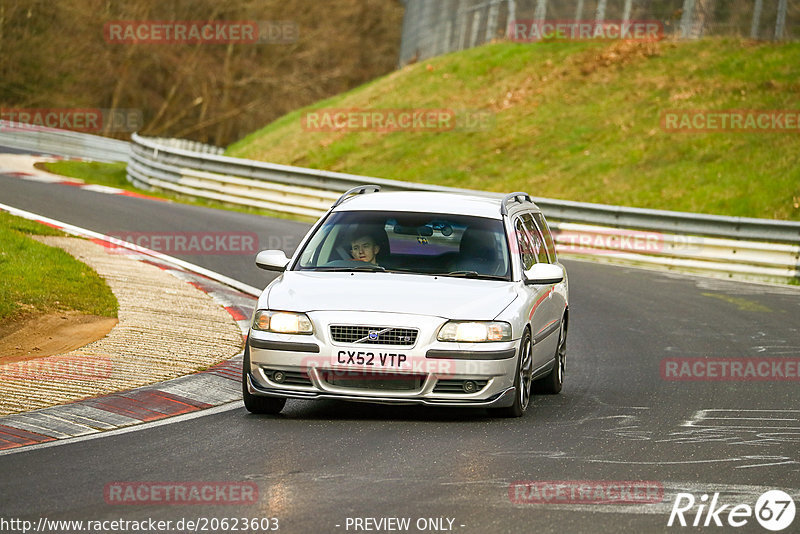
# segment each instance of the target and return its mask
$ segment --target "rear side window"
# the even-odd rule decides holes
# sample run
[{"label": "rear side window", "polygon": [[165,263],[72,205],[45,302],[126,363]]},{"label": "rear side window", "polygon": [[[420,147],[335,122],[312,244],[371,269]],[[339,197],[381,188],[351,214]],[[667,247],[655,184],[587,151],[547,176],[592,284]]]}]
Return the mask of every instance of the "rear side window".
[{"label": "rear side window", "polygon": [[533,252],[536,257],[536,263],[549,263],[547,252],[542,234],[536,225],[530,214],[525,214],[522,218],[525,228],[531,237],[531,241],[533,245]]},{"label": "rear side window", "polygon": [[557,257],[555,245],[553,237],[544,217],[541,213],[535,213],[531,215],[540,229],[543,236],[546,249],[552,263],[557,263]]},{"label": "rear side window", "polygon": [[522,268],[526,271],[531,268],[536,261],[536,256],[530,234],[526,231],[521,219],[517,219],[517,221],[514,225],[514,229],[517,235],[517,243],[519,256],[522,261]]}]

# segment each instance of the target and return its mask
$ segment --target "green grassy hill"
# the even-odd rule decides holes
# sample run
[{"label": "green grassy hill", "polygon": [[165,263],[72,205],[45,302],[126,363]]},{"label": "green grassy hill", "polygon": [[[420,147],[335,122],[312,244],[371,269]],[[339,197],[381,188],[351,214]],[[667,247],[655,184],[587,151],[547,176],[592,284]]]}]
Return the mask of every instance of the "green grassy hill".
[{"label": "green grassy hill", "polygon": [[[229,147],[229,155],[287,164],[394,179],[496,191],[525,190],[536,196],[643,207],[745,216],[800,220],[800,133],[670,133],[661,128],[661,115],[665,110],[800,109],[800,43],[762,44],[727,39],[690,42],[493,44],[417,63],[358,88],[286,115]],[[311,132],[303,130],[303,113],[318,108],[445,108],[457,111],[482,109],[492,112],[491,126],[479,131],[403,132]]]}]

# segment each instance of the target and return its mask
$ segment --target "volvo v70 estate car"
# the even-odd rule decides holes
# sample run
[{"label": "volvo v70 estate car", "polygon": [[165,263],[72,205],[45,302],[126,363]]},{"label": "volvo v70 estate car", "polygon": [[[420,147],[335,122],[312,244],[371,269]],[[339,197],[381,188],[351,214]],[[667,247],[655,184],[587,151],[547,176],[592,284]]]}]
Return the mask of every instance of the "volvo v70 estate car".
[{"label": "volvo v70 estate car", "polygon": [[569,312],[567,274],[559,261],[545,218],[527,193],[518,192],[499,198],[435,192],[380,192],[379,186],[362,186],[345,192],[305,236],[290,260],[282,251],[261,251],[255,260],[258,267],[283,273],[264,289],[253,315],[244,353],[243,399],[250,412],[277,414],[289,399],[336,399],[374,403],[487,408],[502,416],[521,417],[530,404],[532,392],[559,393],[564,379]]}]

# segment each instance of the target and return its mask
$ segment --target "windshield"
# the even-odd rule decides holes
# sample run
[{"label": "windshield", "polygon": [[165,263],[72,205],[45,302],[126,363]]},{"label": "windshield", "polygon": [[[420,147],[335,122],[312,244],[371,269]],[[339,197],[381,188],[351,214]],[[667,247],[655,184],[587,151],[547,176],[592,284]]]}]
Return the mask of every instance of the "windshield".
[{"label": "windshield", "polygon": [[447,214],[360,211],[334,212],[317,230],[302,250],[294,269],[324,271],[381,271],[510,280],[510,264],[506,239],[502,221],[478,217]]}]

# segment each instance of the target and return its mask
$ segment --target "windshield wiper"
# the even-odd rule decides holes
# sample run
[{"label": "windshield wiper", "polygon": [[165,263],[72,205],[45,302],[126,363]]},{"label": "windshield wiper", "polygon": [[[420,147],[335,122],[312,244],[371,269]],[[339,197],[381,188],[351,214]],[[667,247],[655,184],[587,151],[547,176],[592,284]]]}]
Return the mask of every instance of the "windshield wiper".
[{"label": "windshield wiper", "polygon": [[446,276],[459,277],[472,278],[476,278],[480,275],[477,271],[465,270],[459,271],[453,271],[446,273],[438,273],[438,276]]},{"label": "windshield wiper", "polygon": [[387,270],[383,267],[378,265],[371,264],[360,266],[334,267],[318,267],[313,270],[319,271],[332,272],[349,272],[354,271],[377,272],[382,272]]},{"label": "windshield wiper", "polygon": [[504,280],[508,280],[505,276],[485,274],[479,273],[477,271],[465,270],[460,271],[454,271],[446,273],[439,273],[435,276],[459,277],[468,278],[483,279]]}]

